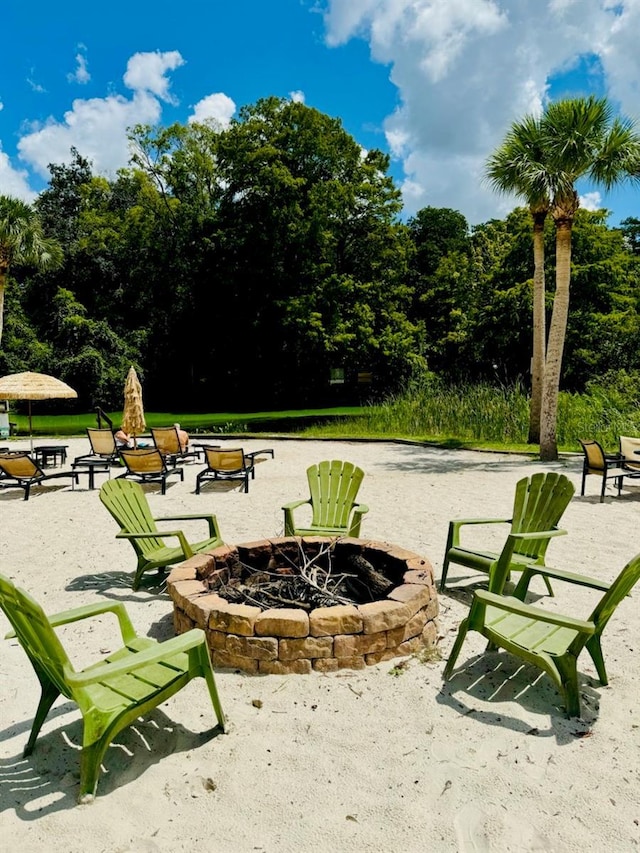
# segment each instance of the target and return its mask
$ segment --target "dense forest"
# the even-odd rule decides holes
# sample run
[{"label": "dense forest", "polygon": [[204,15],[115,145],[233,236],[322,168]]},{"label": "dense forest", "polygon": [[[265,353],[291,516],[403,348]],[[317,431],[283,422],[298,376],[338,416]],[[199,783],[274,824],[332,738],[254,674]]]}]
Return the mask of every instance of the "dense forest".
[{"label": "dense forest", "polygon": [[[400,192],[389,175],[389,157],[377,150],[364,151],[338,121],[300,103],[271,98],[243,108],[227,129],[210,124],[175,125],[168,128],[135,127],[130,134],[131,162],[112,180],[92,174],[92,164],[75,149],[69,165],[51,164],[49,184],[33,205],[46,235],[60,243],[64,256],[55,270],[13,264],[6,286],[0,375],[26,370],[52,373],[78,389],[80,408],[121,408],[124,378],[131,363],[139,370],[148,409],[195,411],[266,410],[356,403],[392,395],[427,372],[454,382],[530,383],[533,265],[531,214],[519,207],[505,218],[470,227],[461,212],[427,207],[403,222]],[[607,211],[578,211],[573,229],[570,308],[561,387],[578,392],[615,371],[640,376],[640,219],[628,219],[615,229],[607,225]],[[545,224],[547,300],[553,300],[554,228]]]}]

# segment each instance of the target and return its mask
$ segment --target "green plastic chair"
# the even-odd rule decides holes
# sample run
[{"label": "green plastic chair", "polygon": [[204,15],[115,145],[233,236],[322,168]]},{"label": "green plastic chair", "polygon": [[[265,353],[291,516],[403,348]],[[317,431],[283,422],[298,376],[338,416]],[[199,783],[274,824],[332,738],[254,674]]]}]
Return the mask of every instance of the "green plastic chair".
[{"label": "green plastic chair", "polygon": [[[129,540],[136,553],[138,561],[133,583],[133,589],[138,590],[144,572],[156,568],[161,569],[187,559],[195,554],[210,550],[224,544],[220,534],[216,516],[211,514],[184,514],[153,518],[147,499],[141,486],[136,482],[117,478],[102,484],[100,491],[100,499],[121,528],[116,537]],[[209,538],[195,543],[189,543],[182,530],[159,530],[155,522],[176,521],[180,520],[207,520],[209,527]],[[178,538],[179,545],[170,547],[163,540],[168,537]]]},{"label": "green plastic chair", "polygon": [[[601,645],[602,632],[619,603],[631,590],[640,577],[640,553],[626,565],[611,585],[592,578],[554,569],[532,566],[525,568],[513,596],[502,596],[483,590],[475,591],[468,617],[461,623],[454,646],[444,671],[445,681],[450,677],[468,631],[477,631],[489,640],[488,651],[500,647],[544,671],[551,677],[562,695],[568,717],[580,716],[580,694],[578,685],[577,660],[585,646],[593,661],[602,685],[607,685],[608,681]],[[577,585],[606,591],[590,615],[584,620],[523,603],[531,578],[536,574]]]},{"label": "green plastic chair", "polygon": [[[568,532],[556,526],[574,494],[574,485],[565,475],[552,472],[542,472],[520,480],[516,485],[512,518],[471,518],[454,520],[450,522],[439,590],[444,591],[450,562],[489,574],[489,590],[500,595],[512,571],[519,571],[531,564],[544,566],[546,552],[551,539]],[[501,552],[479,550],[461,546],[461,530],[465,525],[507,523],[512,526]],[[544,578],[549,594],[554,595],[548,579]]]},{"label": "green plastic chair", "polygon": [[[360,468],[349,462],[334,460],[321,462],[308,468],[307,475],[310,495],[308,499],[291,502],[283,506],[285,535],[305,536],[312,535],[345,536],[359,537],[362,517],[368,510],[368,506],[356,503],[356,498],[365,473]],[[294,510],[304,505],[310,505],[312,513],[311,522],[306,526],[298,526],[294,520]]]},{"label": "green plastic chair", "polygon": [[[24,754],[30,755],[42,726],[55,700],[61,695],[77,704],[83,716],[83,736],[80,760],[80,802],[87,802],[95,797],[102,759],[107,748],[119,732],[172,696],[195,677],[205,678],[219,727],[224,731],[225,721],[215,682],[204,631],[196,628],[162,642],[136,634],[122,602],[107,602],[80,607],[47,617],[38,603],[26,592],[18,588],[4,575],[0,575],[0,604],[14,630],[6,635],[6,639],[16,637],[29,658],[41,685],[41,696]],[[54,629],[59,626],[110,612],[118,619],[123,646],[103,659],[79,671],[74,668]]]}]

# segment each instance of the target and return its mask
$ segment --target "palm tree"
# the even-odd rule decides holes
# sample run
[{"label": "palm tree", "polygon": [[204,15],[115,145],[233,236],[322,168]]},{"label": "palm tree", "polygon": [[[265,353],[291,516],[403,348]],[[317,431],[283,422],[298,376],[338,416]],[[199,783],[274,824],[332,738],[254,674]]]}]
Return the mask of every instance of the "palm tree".
[{"label": "palm tree", "polygon": [[533,257],[534,263],[532,320],[533,330],[531,372],[531,392],[528,443],[538,443],[540,439],[540,425],[546,346],[544,224],[550,209],[550,198],[549,171],[545,163],[545,147],[539,118],[530,115],[512,124],[503,142],[486,162],[485,173],[492,188],[498,192],[506,194],[514,194],[524,199],[528,205],[533,224]]},{"label": "palm tree", "polygon": [[540,430],[540,456],[543,461],[557,460],[557,411],[563,352],[568,318],[571,270],[571,242],[573,221],[579,205],[579,197],[574,184],[584,176],[594,184],[608,190],[625,179],[640,181],[640,136],[631,120],[613,116],[613,109],[606,99],[591,97],[570,99],[549,104],[545,109],[540,122],[547,168],[551,202],[550,212],[556,228],[556,285],[545,361]]},{"label": "palm tree", "polygon": [[14,265],[31,265],[43,270],[54,269],[62,263],[63,253],[57,242],[44,236],[40,219],[31,207],[20,200],[7,196],[0,196],[0,342],[2,338],[5,290],[10,267]]}]

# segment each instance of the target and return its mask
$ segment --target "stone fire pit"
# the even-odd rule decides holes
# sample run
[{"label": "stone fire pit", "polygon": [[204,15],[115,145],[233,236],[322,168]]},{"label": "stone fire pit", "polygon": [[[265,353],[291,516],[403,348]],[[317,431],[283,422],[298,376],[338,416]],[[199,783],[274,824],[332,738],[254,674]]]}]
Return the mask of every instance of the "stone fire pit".
[{"label": "stone fire pit", "polygon": [[302,552],[313,555],[333,541],[322,537],[282,537],[234,546],[223,546],[204,554],[197,555],[173,568],[168,578],[167,588],[174,605],[174,627],[179,634],[197,626],[205,630],[215,667],[238,669],[251,674],[330,672],[342,669],[358,669],[397,657],[410,655],[424,648],[435,648],[437,637],[436,620],[438,605],[432,566],[425,558],[389,543],[349,538],[335,540],[332,552],[336,565],[345,557],[365,559],[392,582],[392,587],[383,598],[358,604],[340,604],[306,610],[299,607],[267,607],[229,601],[222,597],[223,587],[235,579],[241,581],[249,568],[276,571]]}]

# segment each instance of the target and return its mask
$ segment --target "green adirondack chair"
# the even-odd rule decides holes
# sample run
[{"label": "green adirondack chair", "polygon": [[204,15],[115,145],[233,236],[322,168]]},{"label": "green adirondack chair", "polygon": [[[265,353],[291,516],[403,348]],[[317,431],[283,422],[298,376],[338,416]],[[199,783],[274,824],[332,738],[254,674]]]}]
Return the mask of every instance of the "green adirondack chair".
[{"label": "green adirondack chair", "polygon": [[[0,575],[0,606],[14,629],[5,638],[17,638],[29,658],[41,685],[41,696],[24,754],[28,756],[33,750],[37,737],[53,703],[61,695],[77,704],[83,716],[83,738],[80,759],[80,802],[91,801],[95,795],[104,753],[118,733],[177,692],[195,677],[205,678],[219,727],[224,731],[225,720],[212,669],[204,631],[197,628],[162,642],[136,634],[122,602],[103,602],[70,610],[47,617],[38,603],[26,592],[18,588],[4,575]],[[116,615],[123,645],[103,659],[79,671],[74,668],[55,630],[59,626],[110,612]]]},{"label": "green adirondack chair", "polygon": [[[500,518],[471,518],[454,520],[450,522],[439,590],[444,591],[450,562],[489,574],[489,590],[500,594],[512,571],[522,571],[525,566],[532,564],[544,566],[547,548],[552,538],[567,533],[556,526],[575,492],[574,486],[565,475],[552,472],[542,472],[520,480],[516,485],[512,517],[508,519]],[[509,523],[511,527],[505,543],[500,552],[463,547],[460,541],[462,528],[467,525]],[[550,595],[554,594],[546,576],[544,580]]]},{"label": "green adirondack chair", "polygon": [[[223,544],[216,516],[209,514],[184,514],[152,518],[148,502],[143,490],[138,483],[117,478],[104,483],[100,490],[100,499],[121,528],[116,538],[123,538],[130,541],[136,553],[138,561],[133,583],[133,589],[138,590],[143,573],[155,568],[161,569],[187,559],[195,554],[214,549]],[[207,520],[209,527],[209,538],[195,543],[189,543],[181,529],[159,530],[156,522],[179,521],[181,520]],[[165,544],[164,539],[169,537],[178,538],[179,545],[171,547]]]},{"label": "green adirondack chair", "polygon": [[[368,506],[356,503],[357,494],[364,476],[363,470],[348,461],[328,460],[309,467],[306,471],[310,494],[309,498],[288,503],[283,506],[285,535],[305,536],[310,535],[341,536],[359,537],[362,517],[368,510]],[[311,509],[311,521],[305,526],[295,524],[294,511],[304,505],[309,505]]]},{"label": "green adirondack chair", "polygon": [[[602,633],[618,604],[631,590],[640,577],[640,554],[637,554],[625,567],[611,584],[569,572],[535,566],[525,568],[513,596],[502,596],[483,590],[475,591],[468,617],[461,623],[454,646],[444,671],[445,681],[450,677],[464,640],[468,631],[477,631],[489,640],[488,650],[499,647],[538,667],[550,676],[563,696],[567,717],[580,716],[580,694],[578,684],[577,660],[585,646],[593,661],[602,685],[608,684],[601,644]],[[592,612],[585,620],[523,603],[531,579],[535,574],[576,585],[606,591]]]}]

